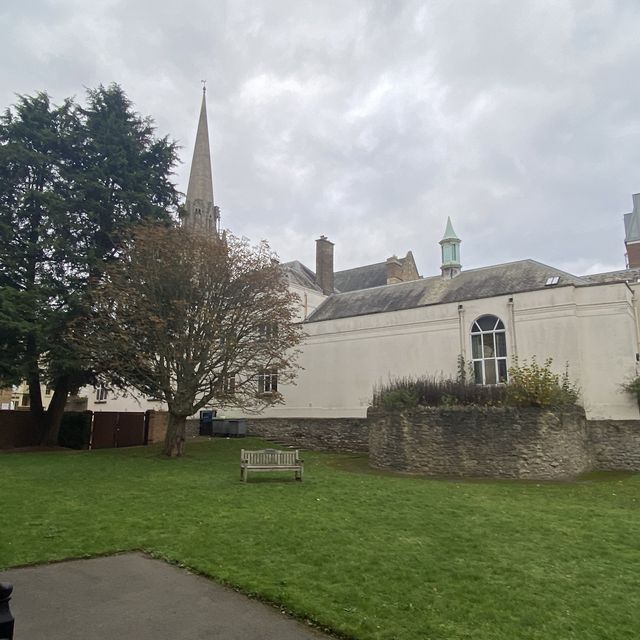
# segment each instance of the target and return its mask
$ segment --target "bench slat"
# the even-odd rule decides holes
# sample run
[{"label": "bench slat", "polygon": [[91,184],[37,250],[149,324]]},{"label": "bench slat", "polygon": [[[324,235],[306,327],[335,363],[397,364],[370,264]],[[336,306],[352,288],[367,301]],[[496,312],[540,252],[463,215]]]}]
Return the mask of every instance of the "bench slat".
[{"label": "bench slat", "polygon": [[299,457],[299,450],[285,451],[272,449],[258,450],[252,451],[241,449],[241,479],[246,482],[249,470],[258,471],[266,471],[291,470],[295,471],[296,480],[302,481],[303,469],[303,462]]}]

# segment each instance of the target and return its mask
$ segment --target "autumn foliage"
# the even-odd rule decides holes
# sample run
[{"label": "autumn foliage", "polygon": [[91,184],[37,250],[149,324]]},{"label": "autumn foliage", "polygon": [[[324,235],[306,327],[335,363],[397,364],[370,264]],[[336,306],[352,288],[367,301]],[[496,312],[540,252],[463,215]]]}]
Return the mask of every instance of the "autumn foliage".
[{"label": "autumn foliage", "polygon": [[170,423],[164,450],[167,455],[176,456],[183,454],[185,419],[205,407],[237,406],[245,411],[258,411],[268,405],[282,401],[281,386],[293,380],[297,369],[295,360],[301,333],[295,321],[298,299],[289,290],[280,267],[266,243],[253,247],[245,240],[226,233],[223,237],[197,235],[184,229],[159,225],[144,225],[139,228],[118,262],[107,268],[105,279],[94,294],[90,334],[82,337],[83,343],[90,344],[94,367],[103,372],[107,383],[122,388],[135,388],[144,396],[163,400],[168,406]]}]

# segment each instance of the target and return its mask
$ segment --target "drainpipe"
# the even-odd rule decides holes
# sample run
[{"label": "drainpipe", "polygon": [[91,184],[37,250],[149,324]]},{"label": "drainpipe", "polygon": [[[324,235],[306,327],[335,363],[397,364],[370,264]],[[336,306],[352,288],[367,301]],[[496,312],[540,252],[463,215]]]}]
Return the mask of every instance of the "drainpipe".
[{"label": "drainpipe", "polygon": [[636,374],[640,366],[640,325],[638,316],[638,312],[636,304],[636,295],[634,290],[631,290],[632,296],[632,305],[634,313],[634,320],[636,332],[636,355],[635,362]]},{"label": "drainpipe", "polygon": [[458,307],[459,332],[460,350],[459,352],[462,356],[466,367],[467,356],[466,349],[466,336],[465,327],[464,312],[464,308],[463,304],[459,304]]},{"label": "drainpipe", "polygon": [[508,300],[508,309],[511,328],[511,346],[513,358],[517,358],[518,354],[517,347],[516,332],[515,317],[514,302],[514,298],[512,295]]}]

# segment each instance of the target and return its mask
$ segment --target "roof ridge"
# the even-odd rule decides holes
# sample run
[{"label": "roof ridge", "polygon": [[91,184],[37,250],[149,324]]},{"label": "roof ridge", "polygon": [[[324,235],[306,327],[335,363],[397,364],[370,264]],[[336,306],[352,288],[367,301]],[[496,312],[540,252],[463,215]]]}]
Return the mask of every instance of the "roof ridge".
[{"label": "roof ridge", "polygon": [[631,268],[627,267],[625,268],[617,269],[589,274],[585,274],[577,277],[585,278],[589,278],[595,276],[607,275],[609,274],[626,272],[633,273],[640,271],[640,267],[635,267]]},{"label": "roof ridge", "polygon": [[381,266],[386,264],[386,260],[381,262],[373,263],[365,265],[362,265],[358,267],[354,267],[347,269],[343,269],[339,271],[335,271],[335,274],[340,273],[344,273],[348,271],[352,271],[369,268],[375,266]]}]

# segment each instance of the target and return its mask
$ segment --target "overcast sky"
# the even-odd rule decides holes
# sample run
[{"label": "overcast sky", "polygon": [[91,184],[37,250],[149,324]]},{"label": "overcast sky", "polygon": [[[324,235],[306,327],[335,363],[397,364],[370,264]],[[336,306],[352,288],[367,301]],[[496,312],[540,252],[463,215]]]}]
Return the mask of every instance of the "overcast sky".
[{"label": "overcast sky", "polygon": [[436,274],[440,263],[439,244],[449,214],[461,241],[463,269],[531,257],[577,274],[624,268],[623,213],[631,210],[631,193],[640,191],[640,2],[636,0],[480,0],[476,1],[348,0],[5,0],[0,3],[0,107],[11,105],[17,95],[46,90],[57,102],[72,94],[84,100],[84,87],[120,82],[140,113],[152,116],[161,135],[168,134],[182,145],[176,184],[185,192],[201,94],[200,79],[206,79],[216,203],[222,208],[223,226],[254,240],[267,238],[282,260],[300,259],[314,269],[314,240],[322,233],[335,242],[336,270],[413,252],[422,274]]}]

